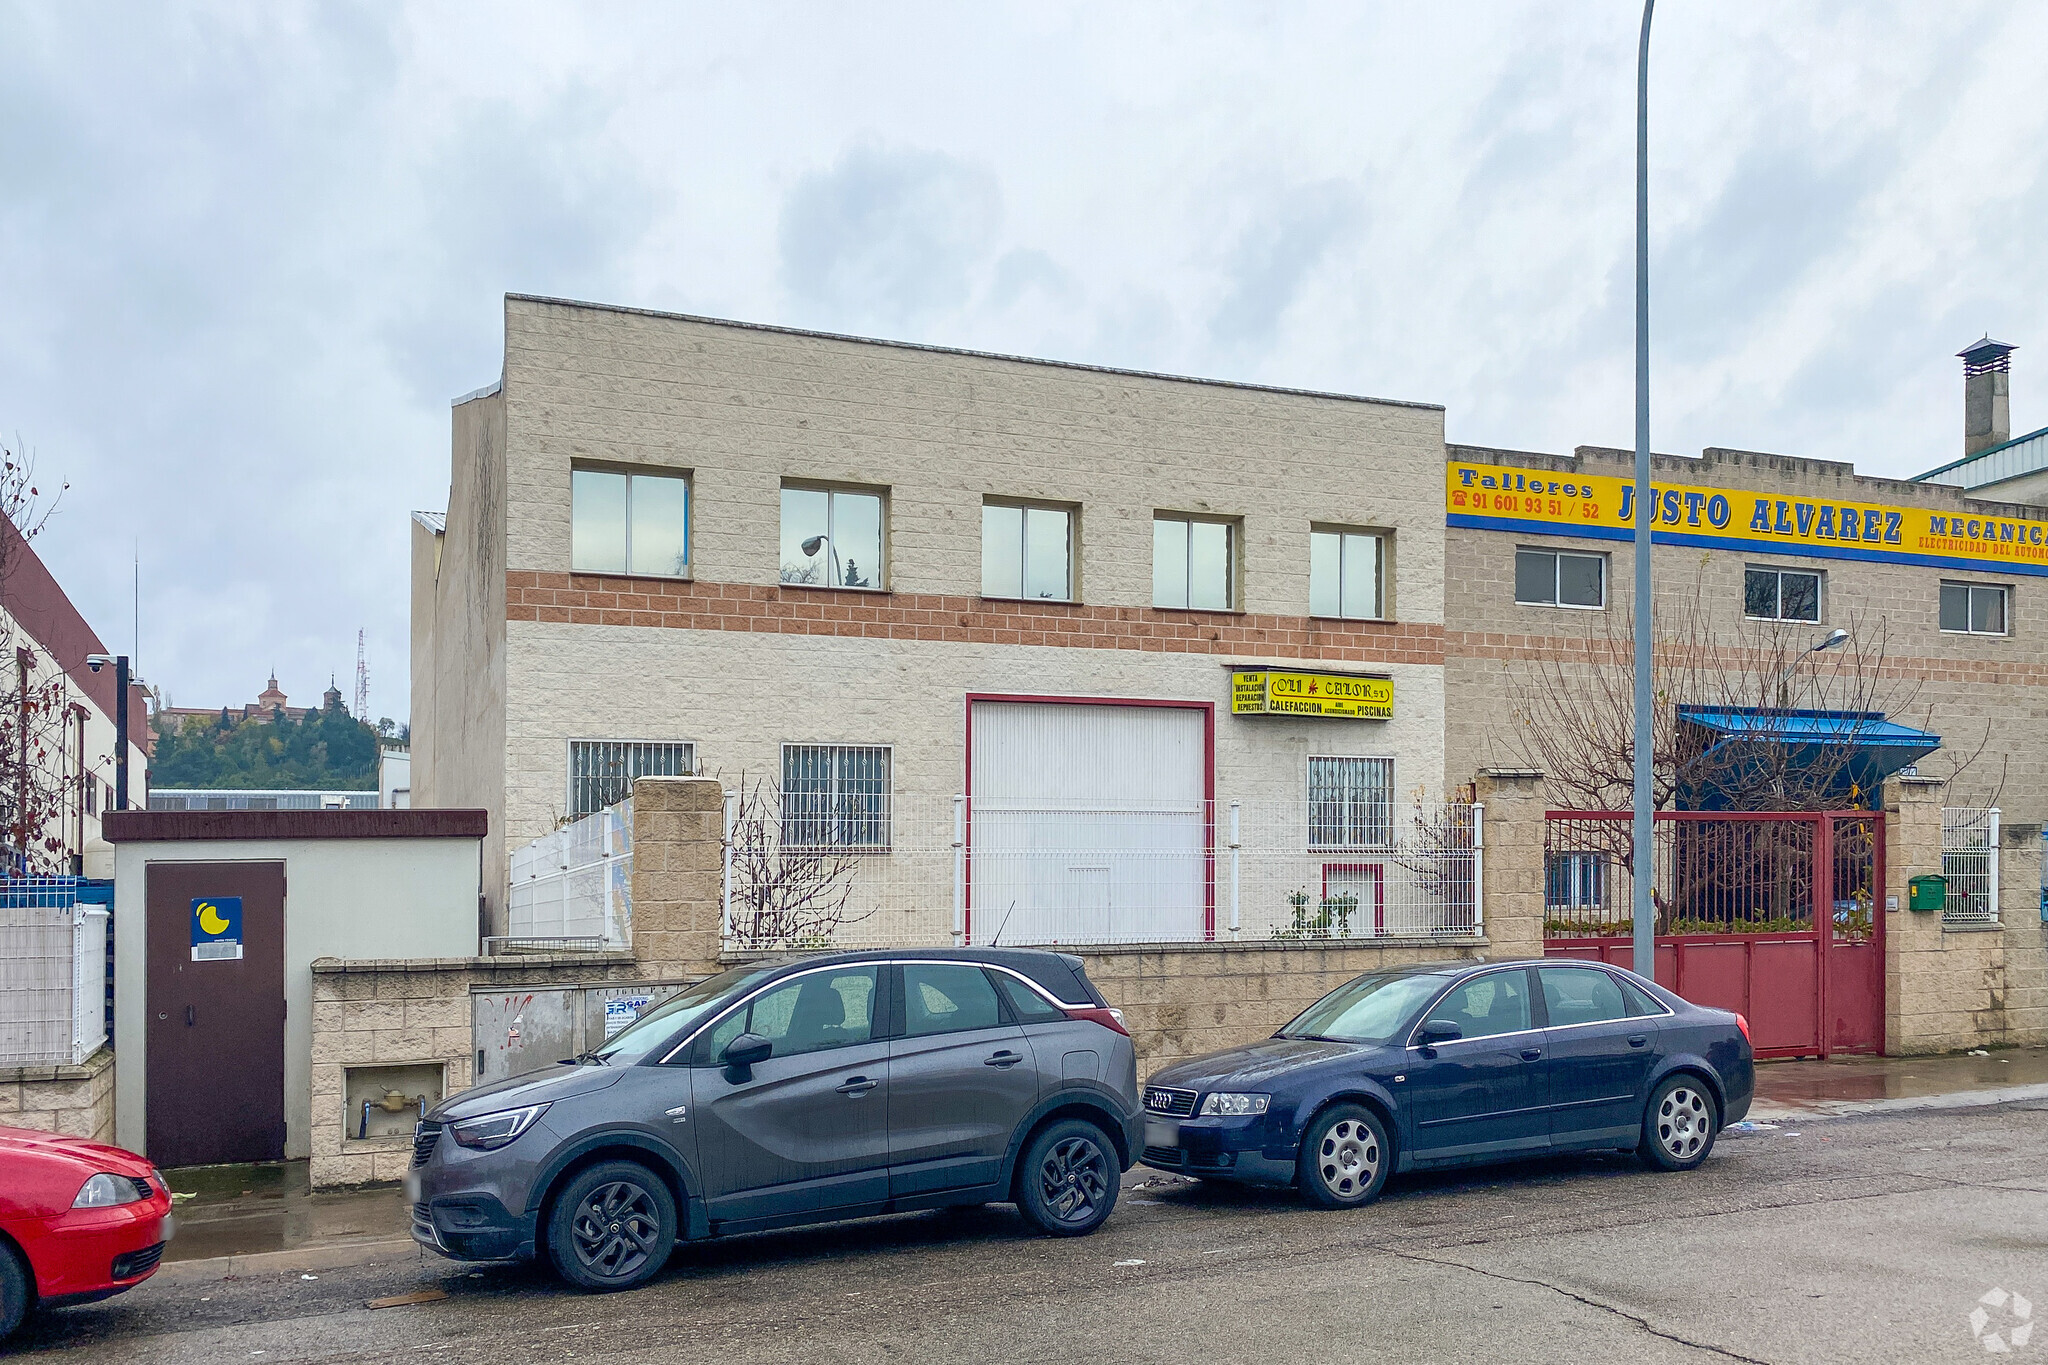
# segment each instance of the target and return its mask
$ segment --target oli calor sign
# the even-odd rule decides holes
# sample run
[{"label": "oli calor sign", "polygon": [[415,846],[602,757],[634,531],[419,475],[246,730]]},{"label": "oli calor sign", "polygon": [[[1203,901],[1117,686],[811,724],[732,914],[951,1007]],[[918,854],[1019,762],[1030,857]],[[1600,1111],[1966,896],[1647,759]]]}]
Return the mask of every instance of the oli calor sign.
[{"label": "oli calor sign", "polygon": [[1233,671],[1231,711],[1235,714],[1281,714],[1389,720],[1393,718],[1394,685],[1391,678],[1274,670]]}]

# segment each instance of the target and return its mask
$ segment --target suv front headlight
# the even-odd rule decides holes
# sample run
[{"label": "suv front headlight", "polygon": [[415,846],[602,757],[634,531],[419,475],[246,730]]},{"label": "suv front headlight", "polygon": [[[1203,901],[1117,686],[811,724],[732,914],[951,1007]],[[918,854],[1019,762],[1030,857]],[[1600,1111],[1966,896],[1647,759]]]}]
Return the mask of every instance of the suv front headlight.
[{"label": "suv front headlight", "polygon": [[1252,1116],[1266,1113],[1271,1102],[1268,1094],[1215,1092],[1205,1097],[1200,1110],[1201,1116]]},{"label": "suv front headlight", "polygon": [[530,1127],[548,1107],[548,1102],[518,1109],[503,1111],[449,1123],[448,1130],[457,1144],[467,1148],[489,1151],[508,1145]]}]

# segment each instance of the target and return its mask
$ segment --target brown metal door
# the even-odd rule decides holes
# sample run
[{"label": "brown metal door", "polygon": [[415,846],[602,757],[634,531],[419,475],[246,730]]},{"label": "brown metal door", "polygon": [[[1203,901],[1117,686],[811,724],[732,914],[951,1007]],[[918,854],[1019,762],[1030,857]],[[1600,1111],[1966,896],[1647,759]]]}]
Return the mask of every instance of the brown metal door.
[{"label": "brown metal door", "polygon": [[[146,870],[147,945],[146,1124],[147,1156],[163,1167],[282,1159],[285,1141],[283,928],[284,863],[151,863]],[[194,960],[194,902],[225,899],[241,899],[241,958]]]}]

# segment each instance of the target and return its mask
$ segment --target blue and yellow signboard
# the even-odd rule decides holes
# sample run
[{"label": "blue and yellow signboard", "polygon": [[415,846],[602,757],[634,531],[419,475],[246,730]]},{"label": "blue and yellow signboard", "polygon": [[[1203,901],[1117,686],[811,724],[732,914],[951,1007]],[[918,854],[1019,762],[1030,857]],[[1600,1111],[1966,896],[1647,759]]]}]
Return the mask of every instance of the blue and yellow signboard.
[{"label": "blue and yellow signboard", "polygon": [[190,938],[192,961],[240,960],[243,956],[243,903],[240,897],[195,898],[191,901],[190,922]]},{"label": "blue and yellow signboard", "polygon": [[[1922,508],[1838,499],[1817,500],[1730,489],[1654,483],[1650,505],[1654,543],[1757,550],[1812,557],[1871,560],[2048,576],[2048,521],[2014,517],[1958,516]],[[1633,481],[1613,476],[1553,472],[1459,461],[1448,464],[1447,526],[1620,540],[1632,539],[1635,513]]]}]

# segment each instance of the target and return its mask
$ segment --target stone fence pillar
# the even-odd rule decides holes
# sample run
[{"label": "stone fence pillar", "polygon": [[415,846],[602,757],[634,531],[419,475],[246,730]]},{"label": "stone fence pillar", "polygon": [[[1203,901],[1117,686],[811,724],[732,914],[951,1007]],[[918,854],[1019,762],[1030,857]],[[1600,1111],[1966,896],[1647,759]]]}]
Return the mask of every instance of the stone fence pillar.
[{"label": "stone fence pillar", "polygon": [[1545,800],[1543,794],[1543,774],[1533,770],[1487,769],[1476,775],[1474,799],[1483,806],[1483,917],[1490,958],[1540,957],[1543,950]]},{"label": "stone fence pillar", "polygon": [[632,949],[643,977],[657,979],[717,973],[722,942],[723,884],[723,792],[720,782],[711,778],[641,777],[633,783]]}]

